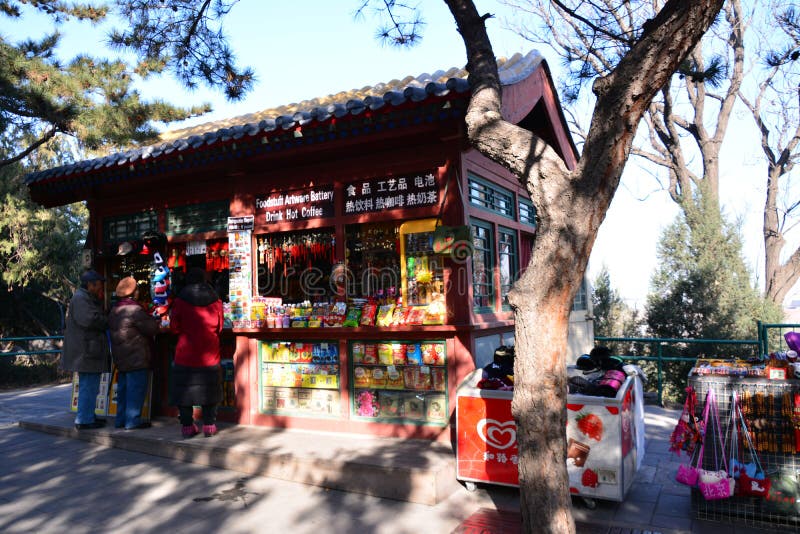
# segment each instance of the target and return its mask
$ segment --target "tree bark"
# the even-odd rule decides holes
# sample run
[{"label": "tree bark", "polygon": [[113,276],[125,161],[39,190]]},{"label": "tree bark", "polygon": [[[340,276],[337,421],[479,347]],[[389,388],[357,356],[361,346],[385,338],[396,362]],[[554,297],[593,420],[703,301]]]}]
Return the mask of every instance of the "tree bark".
[{"label": "tree bark", "polygon": [[473,93],[465,119],[469,140],[480,152],[512,171],[529,190],[540,222],[530,264],[509,295],[516,322],[515,390],[511,408],[517,427],[523,532],[575,532],[566,467],[566,354],[569,310],[586,268],[593,243],[617,186],[639,122],[657,91],[667,83],[677,67],[709,27],[722,6],[722,0],[707,0],[687,3],[681,0],[669,0],[655,18],[649,21],[641,37],[609,75],[594,82],[597,101],[580,163],[572,173],[545,142],[526,130],[503,120],[501,113],[501,90],[495,57],[483,22],[471,0],[445,0],[455,19],[467,51],[469,78]]}]

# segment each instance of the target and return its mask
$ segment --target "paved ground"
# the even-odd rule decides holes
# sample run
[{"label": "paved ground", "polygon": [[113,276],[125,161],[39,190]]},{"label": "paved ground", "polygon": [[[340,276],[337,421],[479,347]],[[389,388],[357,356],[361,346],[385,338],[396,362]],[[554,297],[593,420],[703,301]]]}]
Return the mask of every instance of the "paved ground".
[{"label": "paved ground", "polygon": [[[227,534],[261,532],[322,533],[425,533],[480,532],[472,527],[487,522],[495,527],[481,532],[512,533],[519,506],[517,489],[486,485],[471,493],[462,488],[435,506],[379,498],[193,464],[23,429],[15,423],[29,420],[41,424],[65,421],[70,385],[0,393],[0,532],[155,532],[223,531]],[[762,531],[743,526],[694,520],[691,515],[689,490],[673,481],[678,461],[667,453],[667,441],[678,412],[648,406],[646,418],[648,441],[644,463],[624,503],[598,501],[596,510],[589,510],[579,498],[573,502],[573,513],[581,533],[661,532],[665,534],[730,532],[737,534]],[[237,439],[247,441],[249,432],[255,436],[264,429],[236,427]],[[198,445],[213,444],[215,440],[198,437]],[[126,434],[142,437],[158,428]],[[169,441],[161,441],[163,447],[175,446]]]}]

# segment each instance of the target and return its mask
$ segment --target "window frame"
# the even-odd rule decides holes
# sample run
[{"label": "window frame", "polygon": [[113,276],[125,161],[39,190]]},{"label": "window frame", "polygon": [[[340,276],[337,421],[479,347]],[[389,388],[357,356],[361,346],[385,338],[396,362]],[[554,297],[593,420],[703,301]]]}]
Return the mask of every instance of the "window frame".
[{"label": "window frame", "polygon": [[[496,231],[497,238],[496,242],[498,276],[499,280],[498,285],[498,296],[500,300],[500,309],[504,311],[510,311],[511,308],[507,301],[507,295],[513,285],[517,281],[520,272],[519,263],[519,255],[518,232],[514,229],[498,225]],[[510,282],[508,285],[508,290],[504,295],[503,291],[504,287],[501,270],[502,258],[503,254],[509,256],[509,264],[511,271],[509,274]],[[502,236],[510,236],[511,251],[506,253],[501,252]]]},{"label": "window frame", "polygon": [[[511,220],[516,220],[517,210],[516,205],[514,201],[516,196],[514,192],[489,181],[472,172],[467,172],[467,195],[470,205]],[[481,199],[473,196],[473,184],[479,186],[488,197],[485,201]],[[497,204],[497,197],[505,197],[508,210],[504,211]]]},{"label": "window frame", "polygon": [[[496,289],[495,284],[496,250],[494,232],[494,225],[489,222],[475,218],[470,218],[470,228],[472,232],[473,249],[472,260],[472,308],[474,313],[479,314],[494,313],[496,309]],[[484,255],[484,260],[488,259],[488,264],[484,268],[487,275],[487,282],[476,283],[475,254],[480,250]],[[486,248],[479,247],[475,244],[475,240],[478,235],[477,229],[486,230],[488,243]],[[476,305],[476,287],[488,287],[488,293],[481,293],[479,298],[488,300],[489,305]]]},{"label": "window frame", "polygon": [[[107,216],[103,218],[103,239],[104,243],[118,243],[126,241],[131,241],[140,239],[145,232],[152,231],[158,231],[159,227],[158,220],[158,212],[155,210],[146,210],[141,212],[112,216]],[[116,226],[125,226],[124,232],[116,231]]]}]

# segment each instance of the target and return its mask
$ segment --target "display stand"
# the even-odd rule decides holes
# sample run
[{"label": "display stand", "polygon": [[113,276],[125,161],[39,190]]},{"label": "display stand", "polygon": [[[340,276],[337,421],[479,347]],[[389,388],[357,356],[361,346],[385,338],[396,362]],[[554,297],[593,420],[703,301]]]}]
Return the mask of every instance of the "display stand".
[{"label": "display stand", "polygon": [[[713,388],[716,395],[721,424],[724,433],[730,418],[731,398],[734,391],[738,394],[743,413],[751,426],[751,434],[762,465],[769,477],[784,472],[793,473],[795,478],[800,469],[797,456],[795,428],[792,420],[795,394],[800,393],[800,381],[794,379],[772,380],[765,378],[756,378],[708,375],[704,376],[690,376],[688,385],[696,390],[698,403],[696,415],[701,417],[707,392]],[[705,520],[742,522],[755,526],[769,526],[800,527],[800,510],[797,505],[786,507],[782,510],[768,499],[757,497],[734,497],[720,500],[706,501],[698,489],[693,488],[691,502],[694,517]],[[713,470],[714,459],[712,453],[707,446],[703,459],[705,468]]]}]

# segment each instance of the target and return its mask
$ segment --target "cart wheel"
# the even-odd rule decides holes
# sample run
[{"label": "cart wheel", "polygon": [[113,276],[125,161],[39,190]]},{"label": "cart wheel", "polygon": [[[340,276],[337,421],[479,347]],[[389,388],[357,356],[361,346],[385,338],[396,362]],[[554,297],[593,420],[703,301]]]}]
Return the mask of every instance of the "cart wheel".
[{"label": "cart wheel", "polygon": [[475,482],[466,481],[465,484],[466,489],[470,492],[474,492],[477,488],[477,486]]},{"label": "cart wheel", "polygon": [[581,499],[583,500],[585,506],[590,510],[592,510],[596,509],[597,505],[596,499],[588,498],[585,497]]}]

